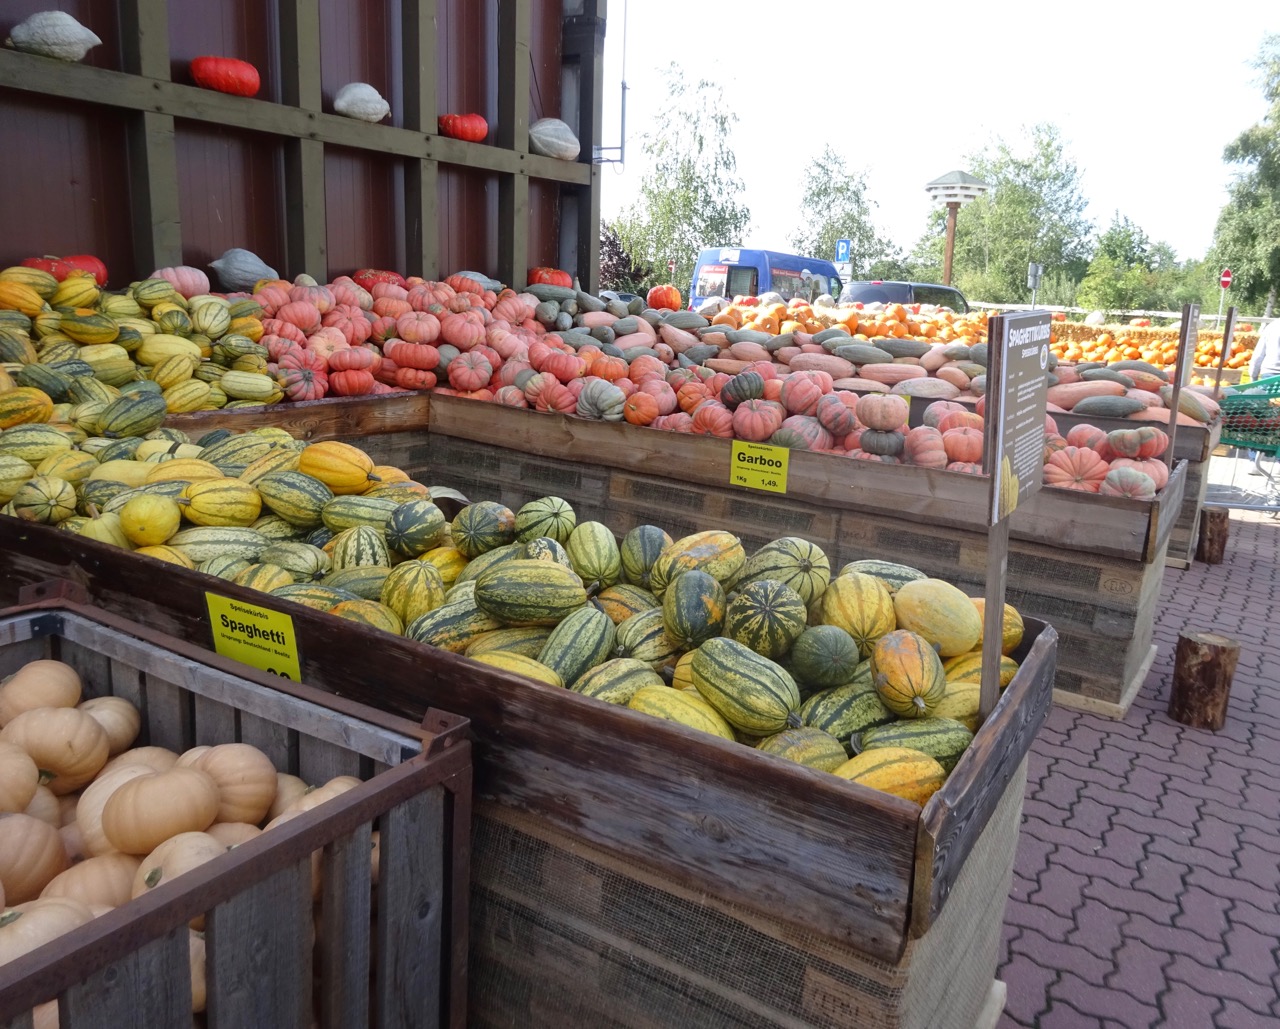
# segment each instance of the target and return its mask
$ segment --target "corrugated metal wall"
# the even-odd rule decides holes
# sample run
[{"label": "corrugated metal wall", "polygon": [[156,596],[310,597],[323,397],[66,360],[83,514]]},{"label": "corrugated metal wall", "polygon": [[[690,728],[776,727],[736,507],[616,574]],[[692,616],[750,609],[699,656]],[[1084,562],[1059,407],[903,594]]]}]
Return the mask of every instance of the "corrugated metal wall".
[{"label": "corrugated metal wall", "polygon": [[[283,274],[337,275],[368,265],[406,269],[405,161],[395,156],[326,143],[323,166],[326,269],[288,267],[285,201],[286,138],[179,116],[172,122],[183,262],[203,267],[232,245],[252,250]],[[136,266],[130,227],[129,153],[130,111],[0,87],[0,153],[6,154],[0,237],[0,267],[34,254],[92,252],[104,257],[117,284],[152,271]],[[393,104],[390,124],[403,125],[401,0],[318,0],[323,110],[331,111],[333,96],[347,81],[368,81]],[[238,56],[256,65],[263,79],[258,99],[280,102],[283,88],[276,0],[170,0],[168,38],[172,81],[190,84],[189,61],[202,53]],[[498,105],[498,0],[436,0],[435,79],[438,113],[478,111],[494,124]],[[468,268],[494,275],[499,262],[499,173],[441,162],[436,176],[439,273]],[[530,120],[561,114],[563,0],[530,0]],[[73,15],[104,39],[84,63],[117,71],[126,70],[120,6],[137,0],[6,0],[0,13],[1,31],[33,12],[56,6]],[[528,206],[528,264],[559,264],[561,183],[530,177]],[[589,161],[591,139],[582,141]]]}]

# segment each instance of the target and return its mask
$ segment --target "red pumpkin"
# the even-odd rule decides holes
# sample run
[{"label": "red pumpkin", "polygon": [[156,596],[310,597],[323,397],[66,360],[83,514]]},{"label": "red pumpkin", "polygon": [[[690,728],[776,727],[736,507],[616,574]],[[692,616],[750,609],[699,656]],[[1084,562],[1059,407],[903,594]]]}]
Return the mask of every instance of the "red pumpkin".
[{"label": "red pumpkin", "polygon": [[805,415],[792,415],[782,422],[780,428],[794,432],[804,440],[810,450],[828,450],[833,446],[834,442],[832,435],[821,423],[816,417]]},{"label": "red pumpkin", "polygon": [[366,291],[371,291],[375,285],[381,282],[390,282],[401,286],[405,286],[405,279],[400,274],[393,271],[368,268],[357,270],[351,277],[352,281]]},{"label": "red pumpkin", "polygon": [[725,438],[733,438],[732,413],[722,404],[714,400],[706,400],[693,411],[691,429],[692,433]]},{"label": "red pumpkin", "polygon": [[664,364],[655,357],[648,355],[643,355],[632,360],[629,367],[628,376],[634,383],[642,383],[650,378],[663,378],[667,370]]},{"label": "red pumpkin", "polygon": [[928,427],[939,428],[941,419],[946,415],[953,412],[966,412],[973,409],[965,405],[950,401],[934,401],[925,408],[923,416],[923,425]]},{"label": "red pumpkin", "polygon": [[321,328],[321,313],[313,304],[306,301],[291,301],[280,308],[276,313],[277,319],[284,321],[295,326],[306,334],[310,334]]},{"label": "red pumpkin", "polygon": [[488,125],[486,120],[482,115],[474,113],[466,114],[446,114],[438,117],[438,129],[441,134],[451,138],[472,142],[481,142],[488,136]]},{"label": "red pumpkin", "polygon": [[543,359],[542,370],[549,373],[562,383],[568,383],[583,376],[586,371],[585,363],[582,358],[575,353],[566,353],[553,350]]},{"label": "red pumpkin", "polygon": [[333,372],[329,377],[329,383],[331,392],[339,396],[359,396],[371,394],[378,384],[369,370],[365,369],[351,369]]},{"label": "red pumpkin", "polygon": [[371,325],[360,308],[338,303],[333,309],[325,313],[322,318],[322,326],[336,328],[350,344],[357,345],[367,341],[371,331]]},{"label": "red pumpkin", "polygon": [[295,344],[292,349],[280,356],[277,363],[281,370],[310,370],[315,372],[324,373],[328,369],[327,356],[310,349]]},{"label": "red pumpkin", "polygon": [[897,431],[905,428],[909,415],[909,404],[902,396],[891,394],[867,394],[859,398],[856,409],[857,418],[866,427],[880,431]]},{"label": "red pumpkin", "polygon": [[34,257],[25,259],[21,262],[22,266],[35,268],[49,272],[59,283],[74,271],[86,271],[93,275],[98,286],[105,286],[107,281],[107,270],[105,264],[96,256],[84,254],[64,257]]},{"label": "red pumpkin", "polygon": [[395,370],[395,385],[411,390],[429,390],[435,387],[437,383],[437,377],[434,372],[413,367],[401,366]]},{"label": "red pumpkin", "polygon": [[815,409],[815,414],[819,422],[835,437],[844,437],[857,426],[857,420],[855,415],[857,399],[854,393],[843,390],[838,390],[820,397]]},{"label": "red pumpkin", "polygon": [[427,371],[435,369],[439,363],[439,351],[433,346],[411,343],[398,339],[392,339],[383,344],[384,355],[401,367]]},{"label": "red pumpkin", "polygon": [[1097,450],[1100,445],[1107,445],[1107,433],[1097,427],[1087,423],[1081,423],[1071,427],[1065,436],[1069,445]]},{"label": "red pumpkin", "polygon": [[440,334],[444,341],[464,351],[468,351],[485,339],[484,327],[463,314],[447,314],[441,321],[441,329]]},{"label": "red pumpkin", "polygon": [[782,382],[779,393],[779,398],[789,414],[815,414],[818,402],[824,394],[818,382],[811,378],[793,372]]},{"label": "red pumpkin", "polygon": [[519,408],[528,408],[528,402],[523,393],[519,388],[513,385],[508,385],[498,389],[494,395],[494,401],[500,405]]},{"label": "red pumpkin", "polygon": [[260,77],[256,68],[247,62],[238,59],[215,56],[201,56],[192,60],[190,66],[191,75],[196,84],[203,88],[239,96],[252,97],[258,93],[260,86]]},{"label": "red pumpkin", "polygon": [[638,391],[647,393],[655,398],[658,405],[658,415],[667,415],[673,413],[678,408],[678,397],[673,387],[663,380],[651,379],[641,384]]},{"label": "red pumpkin", "polygon": [[1120,457],[1111,462],[1111,469],[1124,468],[1130,468],[1147,475],[1152,479],[1156,490],[1162,489],[1167,485],[1169,477],[1169,470],[1166,464],[1157,458],[1135,459]]},{"label": "red pumpkin", "polygon": [[661,416],[652,423],[652,427],[678,432],[687,433],[692,432],[692,416],[685,412],[680,411]]},{"label": "red pumpkin", "polygon": [[349,347],[337,350],[330,355],[328,359],[329,368],[334,371],[340,371],[358,369],[366,369],[373,373],[381,359],[372,349],[364,347]]},{"label": "red pumpkin", "polygon": [[682,305],[681,293],[676,286],[669,284],[653,286],[646,295],[646,303],[651,309],[681,310]]},{"label": "red pumpkin", "polygon": [[321,399],[325,396],[328,388],[328,379],[324,372],[309,368],[280,369],[276,377],[288,398],[295,402]]},{"label": "red pumpkin", "polygon": [[945,452],[950,462],[977,463],[981,461],[983,452],[983,433],[972,427],[958,427],[943,432],[942,436]]},{"label": "red pumpkin", "polygon": [[744,401],[735,408],[733,414],[733,427],[736,437],[746,441],[761,442],[767,441],[782,424],[782,414],[778,409],[778,405],[764,400],[753,399]]},{"label": "red pumpkin", "polygon": [[653,423],[655,419],[659,417],[659,408],[657,399],[653,395],[637,389],[623,404],[623,417],[630,424],[641,426],[647,426]]},{"label": "red pumpkin", "polygon": [[483,355],[471,353],[463,353],[449,362],[447,375],[451,386],[455,389],[462,391],[479,390],[486,386],[492,377],[493,368]]},{"label": "red pumpkin", "polygon": [[936,428],[944,434],[951,429],[965,427],[981,430],[984,428],[984,420],[982,416],[968,410],[947,412],[937,421]]},{"label": "red pumpkin", "polygon": [[903,458],[905,462],[920,467],[944,469],[949,462],[945,449],[942,433],[938,429],[923,425],[908,431],[904,439]]},{"label": "red pumpkin", "polygon": [[274,316],[279,309],[290,302],[289,290],[283,287],[274,285],[269,285],[263,287],[253,294],[253,299],[263,308],[264,316]]},{"label": "red pumpkin", "polygon": [[535,406],[540,411],[564,414],[570,414],[576,412],[577,398],[573,391],[563,384],[554,381],[539,392]]},{"label": "red pumpkin", "polygon": [[1090,448],[1069,445],[1050,454],[1045,463],[1043,477],[1044,484],[1084,492],[1097,493],[1109,470],[1108,463]]},{"label": "red pumpkin", "polygon": [[572,289],[573,281],[568,272],[555,268],[543,266],[539,266],[529,269],[527,281],[530,284],[548,284]]},{"label": "red pumpkin", "polygon": [[1149,475],[1133,467],[1113,467],[1104,478],[1098,491],[1101,495],[1143,500],[1154,500],[1156,495],[1156,484]]}]

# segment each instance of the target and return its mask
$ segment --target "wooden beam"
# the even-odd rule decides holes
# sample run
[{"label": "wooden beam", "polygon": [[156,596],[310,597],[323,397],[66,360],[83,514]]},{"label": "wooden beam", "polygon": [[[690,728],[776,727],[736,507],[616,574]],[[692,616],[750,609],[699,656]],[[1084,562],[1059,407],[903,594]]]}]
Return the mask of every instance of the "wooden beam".
[{"label": "wooden beam", "polygon": [[[126,136],[131,172],[129,180],[131,220],[133,229],[135,270],[141,275],[159,267],[182,263],[181,219],[173,116],[142,108],[129,122]],[[164,81],[169,79],[169,38],[166,0],[125,0],[120,11],[122,47],[126,71]]]},{"label": "wooden beam", "polygon": [[[437,106],[436,86],[437,0],[402,0],[402,19],[404,98],[403,124],[406,130],[434,135],[436,128]],[[408,273],[430,278],[438,277],[439,253],[437,239],[438,205],[437,162],[426,158],[406,161],[405,173],[406,259]]]},{"label": "wooden beam", "polygon": [[[285,228],[287,261],[290,277],[305,271],[325,282],[328,276],[324,152],[324,142],[311,138],[288,139],[285,148]],[[280,6],[281,46],[280,60],[283,104],[313,116],[321,112],[322,96],[320,66],[320,33],[318,9],[311,0],[283,0]]]},{"label": "wooden beam", "polygon": [[576,130],[581,146],[578,163],[591,169],[590,179],[579,189],[562,191],[562,211],[571,206],[577,210],[572,222],[562,221],[562,232],[572,225],[576,230],[576,271],[584,289],[595,293],[599,287],[600,187],[599,168],[593,161],[602,139],[603,50],[607,1],[603,0],[583,0],[582,13],[564,18],[562,52],[565,65],[576,68],[577,87],[576,110]]},{"label": "wooden beam", "polygon": [[[512,152],[522,161],[528,153],[528,117],[530,102],[530,64],[531,6],[528,0],[500,0],[498,15],[498,110],[497,143],[500,148]],[[498,240],[497,277],[518,288],[526,283],[528,271],[529,179],[524,166],[519,166],[499,181]]]},{"label": "wooden beam", "polygon": [[485,144],[425,135],[405,128],[365,123],[333,114],[310,112],[263,100],[231,96],[199,88],[86,65],[68,64],[0,48],[0,87],[89,103],[168,115],[221,125],[231,124],[265,134],[314,140],[387,155],[424,159],[486,171],[513,172],[523,169],[529,177],[580,185],[590,184],[591,172],[589,165],[526,154],[518,154]]}]

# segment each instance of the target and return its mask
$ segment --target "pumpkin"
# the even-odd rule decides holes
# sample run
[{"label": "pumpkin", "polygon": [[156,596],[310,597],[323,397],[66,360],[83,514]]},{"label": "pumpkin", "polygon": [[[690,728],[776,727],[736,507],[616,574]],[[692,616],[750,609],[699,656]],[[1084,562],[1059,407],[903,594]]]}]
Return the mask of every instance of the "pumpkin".
[{"label": "pumpkin", "polygon": [[488,384],[493,374],[493,367],[483,355],[466,351],[450,362],[447,373],[450,384],[454,389],[468,391],[481,389]]},{"label": "pumpkin", "polygon": [[194,767],[206,773],[213,781],[218,791],[219,800],[215,822],[246,822],[255,825],[264,819],[274,800],[277,781],[275,768],[270,759],[260,749],[244,743],[230,743],[213,746],[196,761]]},{"label": "pumpkin", "polygon": [[623,409],[627,398],[618,386],[602,378],[593,378],[587,380],[578,398],[576,412],[580,416],[599,420],[619,421],[623,419]]},{"label": "pumpkin", "polygon": [[81,680],[75,669],[61,661],[42,659],[27,663],[0,685],[0,729],[20,713],[40,707],[75,707],[81,700]]},{"label": "pumpkin", "polygon": [[693,410],[691,431],[695,434],[699,434],[729,439],[734,437],[732,414],[725,406],[709,399]]},{"label": "pumpkin", "polygon": [[942,433],[938,429],[925,425],[909,429],[904,439],[902,454],[906,462],[921,467],[944,469],[950,460],[946,452]]},{"label": "pumpkin", "polygon": [[107,840],[115,849],[125,853],[148,854],[170,837],[189,832],[200,832],[214,822],[220,806],[219,787],[207,773],[197,768],[175,767],[166,772],[146,774],[127,780],[111,794],[102,809],[102,830]]},{"label": "pumpkin", "polygon": [[43,821],[25,813],[0,814],[0,881],[7,904],[19,904],[36,899],[50,881],[68,867],[68,860],[57,829]]},{"label": "pumpkin", "polygon": [[153,771],[164,771],[174,766],[179,756],[174,751],[158,746],[145,746],[131,749],[115,757],[111,758],[101,771],[98,778],[102,777],[118,768],[132,766],[142,766]]},{"label": "pumpkin", "polygon": [[[7,963],[69,933],[92,920],[93,914],[88,906],[73,899],[59,897],[43,899],[33,899],[25,903],[19,903],[0,914],[0,965]],[[35,1027],[47,1026],[55,1028],[59,1025],[57,1002],[51,1001],[36,1007],[33,1020],[26,1023]]]},{"label": "pumpkin", "polygon": [[199,269],[189,266],[171,266],[155,270],[150,277],[154,279],[161,279],[173,286],[174,290],[186,299],[209,292],[210,284],[207,275]]},{"label": "pumpkin", "polygon": [[780,400],[788,414],[813,414],[816,410],[817,404],[824,392],[819,382],[809,376],[792,373],[781,385]]},{"label": "pumpkin", "polygon": [[141,727],[141,716],[137,708],[125,698],[111,696],[104,696],[91,699],[79,705],[79,709],[91,715],[103,729],[107,736],[109,756],[113,757],[127,750],[136,739]]},{"label": "pumpkin", "polygon": [[41,898],[64,898],[88,905],[121,906],[131,899],[132,884],[140,863],[139,857],[116,852],[91,857],[72,865],[53,878],[40,893]]},{"label": "pumpkin", "polygon": [[1051,454],[1044,465],[1043,478],[1045,485],[1093,493],[1097,493],[1109,470],[1108,463],[1093,449],[1070,445]]},{"label": "pumpkin", "polygon": [[1155,500],[1157,489],[1155,482],[1148,474],[1133,467],[1113,467],[1107,473],[1098,491],[1101,495],[1143,500]]},{"label": "pumpkin", "polygon": [[835,437],[843,437],[856,428],[859,423],[855,415],[856,407],[856,395],[842,389],[820,397],[815,409],[815,415],[820,424]]},{"label": "pumpkin", "polygon": [[258,826],[242,822],[218,822],[207,828],[206,833],[230,849],[257,837],[262,831]]},{"label": "pumpkin", "polygon": [[529,128],[529,145],[532,152],[539,155],[570,161],[576,160],[581,148],[578,140],[570,128],[564,121],[554,118],[542,118],[534,122]]},{"label": "pumpkin", "polygon": [[1118,429],[1107,433],[1106,438],[1108,445],[1116,456],[1136,460],[1160,457],[1168,447],[1168,435],[1158,427],[1145,425],[1132,429]]},{"label": "pumpkin", "polygon": [[[440,134],[453,138],[471,142],[481,142],[488,136],[488,123],[482,115],[475,113],[467,114],[447,114],[439,116],[437,124]],[[532,278],[530,281],[539,281]],[[562,285],[571,285],[567,282]]]},{"label": "pumpkin", "polygon": [[926,718],[946,694],[946,681],[942,663],[933,645],[924,637],[908,630],[900,629],[887,634],[876,642],[870,660],[874,687],[887,708],[901,718]]},{"label": "pumpkin", "polygon": [[69,62],[81,61],[93,47],[101,45],[102,41],[94,32],[82,25],[71,15],[61,11],[41,11],[30,15],[9,31],[9,44],[16,50]]},{"label": "pumpkin", "polygon": [[16,744],[27,752],[41,770],[42,779],[55,795],[67,794],[89,783],[105,764],[109,755],[107,734],[91,715],[75,708],[37,708],[17,714],[0,732],[0,740]]},{"label": "pumpkin", "polygon": [[[220,841],[202,832],[180,832],[163,841],[143,858],[134,877],[131,890],[131,898],[142,896],[148,891],[168,882],[189,871],[225,854],[227,849]],[[204,915],[199,915],[190,922],[190,928],[200,931],[204,928]]]},{"label": "pumpkin", "polygon": [[630,424],[642,426],[650,425],[659,415],[659,407],[657,398],[641,389],[637,391],[627,398],[623,405],[623,418]]},{"label": "pumpkin", "polygon": [[15,813],[24,812],[34,797],[40,780],[40,772],[34,761],[21,747],[11,743],[0,743],[0,812]]},{"label": "pumpkin", "polygon": [[1112,461],[1109,467],[1113,470],[1120,468],[1129,468],[1147,475],[1151,478],[1157,491],[1164,488],[1168,484],[1169,474],[1169,468],[1163,461],[1157,458],[1134,459],[1122,457]]},{"label": "pumpkin", "polygon": [[102,811],[107,801],[116,790],[129,781],[153,773],[153,769],[143,764],[132,764],[106,769],[81,793],[76,805],[75,821],[78,826],[86,853],[92,855],[104,854],[116,849],[107,839],[102,828]]},{"label": "pumpkin", "polygon": [[905,398],[892,394],[873,394],[863,395],[857,402],[856,413],[858,421],[870,429],[889,432],[901,430],[906,426],[909,414],[909,405]]},{"label": "pumpkin", "polygon": [[682,308],[682,299],[679,289],[671,284],[664,284],[651,287],[646,296],[646,303],[648,307],[655,309],[677,311]]},{"label": "pumpkin", "polygon": [[763,442],[769,439],[781,427],[784,412],[773,402],[752,399],[740,403],[733,413],[732,426],[737,438],[748,441]]},{"label": "pumpkin", "polygon": [[942,433],[943,447],[949,462],[978,463],[983,459],[983,433],[978,429],[970,427],[956,427]]},{"label": "pumpkin", "polygon": [[923,426],[938,428],[941,420],[945,415],[951,412],[964,412],[970,410],[966,405],[950,401],[943,401],[939,400],[929,404],[925,409],[923,416]]},{"label": "pumpkin", "polygon": [[569,288],[573,286],[573,281],[568,272],[550,267],[540,266],[529,269],[527,280],[528,284],[547,284]]},{"label": "pumpkin", "polygon": [[952,428],[971,428],[981,431],[984,427],[984,417],[969,410],[947,412],[942,415],[935,427],[944,434]]},{"label": "pumpkin", "polygon": [[380,122],[390,114],[390,105],[372,85],[362,82],[351,82],[341,87],[334,98],[334,111],[344,116],[372,123]]},{"label": "pumpkin", "polygon": [[62,810],[61,806],[62,798],[55,796],[45,785],[38,785],[31,801],[23,813],[30,815],[43,821],[55,828],[62,828]]},{"label": "pumpkin", "polygon": [[200,87],[239,96],[252,97],[258,93],[260,86],[260,77],[256,68],[247,62],[238,59],[215,56],[200,56],[191,61],[190,69],[193,80]]},{"label": "pumpkin", "polygon": [[286,773],[277,772],[275,794],[266,816],[268,821],[273,820],[303,798],[312,789],[306,782],[297,776]]}]

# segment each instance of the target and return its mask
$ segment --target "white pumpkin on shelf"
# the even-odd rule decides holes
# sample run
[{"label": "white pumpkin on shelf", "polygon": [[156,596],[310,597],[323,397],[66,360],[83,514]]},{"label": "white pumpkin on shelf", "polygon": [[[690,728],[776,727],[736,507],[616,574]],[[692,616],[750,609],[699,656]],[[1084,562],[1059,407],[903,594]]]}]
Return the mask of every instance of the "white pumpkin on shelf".
[{"label": "white pumpkin on shelf", "polygon": [[536,154],[569,161],[576,160],[580,151],[580,143],[570,128],[564,121],[554,118],[542,118],[533,123],[529,130],[530,149]]},{"label": "white pumpkin on shelf", "polygon": [[226,291],[253,291],[260,280],[278,278],[277,272],[251,251],[241,248],[231,248],[215,261],[210,262],[210,266],[217,274],[220,283]]},{"label": "white pumpkin on shelf", "polygon": [[334,110],[344,116],[373,123],[380,122],[390,114],[390,105],[373,86],[362,82],[352,82],[342,87],[335,97]]},{"label": "white pumpkin on shelf", "polygon": [[20,51],[70,62],[82,61],[89,50],[101,44],[102,40],[92,31],[79,23],[73,16],[61,11],[43,11],[31,15],[11,30],[5,44]]}]

